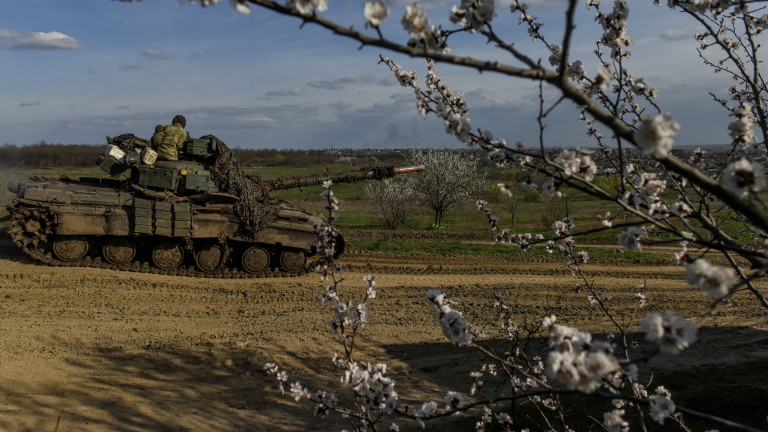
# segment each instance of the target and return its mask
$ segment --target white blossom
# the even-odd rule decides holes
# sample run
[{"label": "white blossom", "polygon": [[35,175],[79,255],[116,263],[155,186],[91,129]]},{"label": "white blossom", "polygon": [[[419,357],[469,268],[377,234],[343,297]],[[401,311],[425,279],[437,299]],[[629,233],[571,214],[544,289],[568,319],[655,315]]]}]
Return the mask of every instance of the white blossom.
[{"label": "white blossom", "polygon": [[421,408],[413,410],[413,415],[416,417],[429,417],[435,414],[437,407],[437,403],[433,401],[429,401],[424,403],[423,403]]},{"label": "white blossom", "polygon": [[288,6],[293,8],[301,14],[307,16],[311,15],[318,11],[322,12],[327,10],[328,6],[328,0],[289,0]]},{"label": "white blossom", "polygon": [[682,218],[688,217],[693,213],[693,209],[684,201],[682,199],[678,199],[672,206],[670,209],[672,213]]},{"label": "white blossom", "polygon": [[546,318],[542,321],[544,333],[549,339],[549,345],[554,349],[548,354],[546,370],[547,377],[561,384],[566,388],[591,393],[599,387],[605,377],[619,368],[618,362],[614,356],[611,346],[606,343],[593,342],[591,334],[569,327],[555,324],[556,319],[554,315]]},{"label": "white blossom", "polygon": [[634,135],[635,141],[639,148],[648,154],[660,159],[666,157],[675,142],[671,137],[677,134],[680,128],[679,124],[667,113],[663,113],[648,119],[643,120]]},{"label": "white blossom", "polygon": [[450,21],[454,23],[467,27],[472,32],[480,31],[486,23],[490,23],[495,15],[495,11],[494,0],[461,0],[461,7],[454,6],[451,11]]},{"label": "white blossom", "polygon": [[717,298],[721,298],[728,294],[729,290],[736,284],[737,280],[732,271],[725,267],[710,264],[705,260],[701,258],[685,265],[686,278],[686,282],[699,288],[706,295]]},{"label": "white blossom", "polygon": [[649,404],[651,417],[658,423],[663,425],[665,419],[672,416],[676,409],[675,403],[671,400],[671,393],[660,385],[656,390],[656,394],[649,398]]},{"label": "white blossom", "polygon": [[446,298],[444,294],[438,290],[431,289],[427,291],[427,297],[436,310],[434,319],[440,323],[444,335],[455,344],[461,346],[467,345],[471,343],[473,334],[475,330],[467,320],[463,318],[461,313],[451,308],[452,302]]},{"label": "white blossom", "polygon": [[464,397],[460,393],[452,392],[454,391],[449,391],[444,398],[445,404],[445,410],[454,410],[458,408],[462,408],[464,405]]},{"label": "white blossom", "polygon": [[756,120],[752,113],[752,104],[745,102],[738,107],[732,108],[732,115],[737,119],[730,123],[728,127],[730,136],[731,136],[733,145],[746,146],[753,142],[754,134],[753,126],[756,124]]},{"label": "white blossom", "polygon": [[512,424],[512,418],[509,414],[502,412],[496,414],[497,419],[500,424]]},{"label": "white blossom", "polygon": [[231,3],[235,10],[240,13],[246,15],[250,14],[251,10],[250,8],[250,4],[244,1],[240,0],[231,0]]},{"label": "white blossom", "polygon": [[629,432],[629,424],[622,418],[624,414],[624,410],[619,409],[615,409],[610,412],[604,413],[603,418],[604,416],[603,424],[608,432]]},{"label": "white blossom", "polygon": [[604,66],[601,66],[598,71],[592,83],[587,90],[593,95],[599,91],[606,90],[610,85],[611,81],[614,77],[610,70]]},{"label": "white blossom", "polygon": [[303,387],[298,381],[290,385],[290,392],[292,397],[298,402],[302,397],[308,397],[309,393],[308,388]]},{"label": "white blossom", "polygon": [[661,352],[672,354],[677,354],[688,347],[697,340],[698,329],[694,323],[686,320],[669,309],[663,317],[656,313],[650,313],[641,321],[640,326],[641,330],[646,334],[646,339],[651,342],[656,342]]},{"label": "white blossom", "polygon": [[368,24],[374,27],[379,27],[388,16],[390,11],[387,3],[383,0],[378,0],[374,1],[365,2],[364,9],[364,16]]},{"label": "white blossom", "polygon": [[640,241],[641,238],[647,236],[647,234],[645,230],[639,227],[633,227],[628,228],[627,230],[617,235],[618,245],[622,246],[630,250],[637,251],[641,250],[641,246]]},{"label": "white blossom", "polygon": [[722,175],[723,186],[729,191],[739,196],[744,196],[751,192],[755,192],[761,190],[766,187],[766,182],[763,167],[757,163],[754,164],[742,157],[741,159],[727,166]]},{"label": "white blossom", "polygon": [[564,174],[569,175],[576,175],[579,171],[579,167],[581,163],[581,159],[576,151],[567,149],[564,149],[560,154],[555,160],[556,163],[562,165]]}]

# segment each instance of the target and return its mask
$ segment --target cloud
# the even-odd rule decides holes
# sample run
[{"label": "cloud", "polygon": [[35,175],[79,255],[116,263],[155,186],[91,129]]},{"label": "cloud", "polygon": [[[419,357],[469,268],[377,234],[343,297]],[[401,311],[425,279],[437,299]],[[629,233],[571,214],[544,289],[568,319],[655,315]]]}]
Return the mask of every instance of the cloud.
[{"label": "cloud", "polygon": [[390,75],[385,78],[380,79],[376,81],[377,86],[378,85],[385,86],[392,86],[399,85],[399,81],[393,76],[395,75]]},{"label": "cloud", "polygon": [[676,28],[674,29],[668,29],[661,33],[660,37],[664,40],[671,41],[688,39],[692,39],[694,34],[696,33],[696,28]]},{"label": "cloud", "polygon": [[142,55],[150,58],[156,60],[168,60],[173,58],[174,56],[168,53],[155,50],[151,49],[150,49],[140,54]]},{"label": "cloud", "polygon": [[292,87],[294,88],[289,88],[277,90],[273,90],[266,93],[267,96],[296,96],[304,94],[304,90],[298,87]]},{"label": "cloud", "polygon": [[203,57],[207,54],[203,51],[197,51],[190,54],[190,57],[195,58],[199,57]]},{"label": "cloud", "polygon": [[253,115],[247,115],[241,116],[236,118],[236,120],[242,123],[251,124],[269,124],[277,122],[277,120],[265,115],[255,114]]},{"label": "cloud", "polygon": [[120,106],[115,106],[114,109],[125,110],[131,109],[129,105],[118,105]]},{"label": "cloud", "polygon": [[344,89],[346,85],[360,83],[364,83],[368,84],[377,82],[377,78],[372,74],[368,74],[366,75],[349,75],[339,78],[331,80],[327,79],[311,81],[306,84],[309,86],[315,88],[330,90],[335,90]]},{"label": "cloud", "polygon": [[331,80],[318,80],[314,81],[311,81],[306,84],[309,86],[315,88],[323,89],[328,90],[335,90],[344,89],[345,86],[335,81]]},{"label": "cloud", "polygon": [[137,64],[123,64],[119,66],[120,71],[121,70],[129,70],[138,69],[141,67]]},{"label": "cloud", "polygon": [[75,39],[65,34],[55,31],[46,33],[42,32],[16,31],[5,29],[0,29],[0,41],[3,47],[10,49],[23,50],[27,49],[50,50],[60,50],[75,49],[79,48],[79,42]]},{"label": "cloud", "polygon": [[19,107],[24,107],[41,105],[43,103],[40,101],[34,100],[36,101],[24,101],[19,103]]}]

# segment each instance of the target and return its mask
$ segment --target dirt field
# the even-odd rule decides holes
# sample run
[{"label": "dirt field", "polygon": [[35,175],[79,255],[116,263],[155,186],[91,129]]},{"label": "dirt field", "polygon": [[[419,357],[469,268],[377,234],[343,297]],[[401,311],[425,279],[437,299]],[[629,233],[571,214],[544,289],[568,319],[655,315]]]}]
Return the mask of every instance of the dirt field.
[{"label": "dirt field", "polygon": [[[27,261],[7,239],[0,240],[0,431],[230,431],[339,430],[345,425],[337,418],[313,419],[310,404],[296,402],[278,392],[273,379],[260,372],[264,362],[276,362],[311,389],[338,390],[330,358],[339,347],[329,329],[330,309],[314,300],[322,288],[317,276],[246,280],[193,279],[95,269],[45,267]],[[587,305],[586,293],[570,293],[577,280],[563,270],[560,262],[524,262],[487,258],[346,254],[346,291],[359,297],[365,289],[361,277],[372,272],[377,277],[379,297],[371,303],[371,320],[360,340],[361,359],[387,363],[402,398],[413,401],[440,400],[447,389],[467,393],[470,385],[467,373],[483,362],[475,351],[453,347],[443,339],[423,294],[429,288],[441,288],[459,303],[457,307],[471,320],[493,334],[490,306],[495,293],[502,292],[522,321],[533,322],[555,310],[561,322],[598,333],[613,331],[594,306]],[[681,357],[656,359],[650,367],[665,368],[739,360],[768,353],[767,315],[744,293],[734,298],[734,306],[723,310],[707,322],[700,337],[709,343],[696,345]],[[595,262],[585,267],[601,288],[613,297],[617,315],[627,321],[635,310],[621,307],[643,281],[647,282],[648,310],[663,311],[668,308],[695,320],[707,310],[707,300],[682,282],[682,269],[675,267],[641,266],[628,262],[606,268]]]}]

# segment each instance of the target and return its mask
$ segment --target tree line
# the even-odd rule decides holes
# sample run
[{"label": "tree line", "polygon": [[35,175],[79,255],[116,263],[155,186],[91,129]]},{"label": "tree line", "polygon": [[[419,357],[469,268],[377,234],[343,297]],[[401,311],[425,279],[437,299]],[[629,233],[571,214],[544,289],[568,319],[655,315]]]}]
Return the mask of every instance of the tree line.
[{"label": "tree line", "polygon": [[[234,148],[233,152],[243,167],[286,166],[303,166],[329,164],[367,165],[381,162],[392,163],[405,160],[403,153],[398,150],[341,149],[337,150],[306,150],[250,149]],[[20,146],[13,144],[5,144],[0,147],[0,166],[14,168],[42,169],[47,168],[70,168],[91,167],[95,165],[98,155],[103,152],[103,145],[81,144],[56,144],[42,141],[36,144]]]}]

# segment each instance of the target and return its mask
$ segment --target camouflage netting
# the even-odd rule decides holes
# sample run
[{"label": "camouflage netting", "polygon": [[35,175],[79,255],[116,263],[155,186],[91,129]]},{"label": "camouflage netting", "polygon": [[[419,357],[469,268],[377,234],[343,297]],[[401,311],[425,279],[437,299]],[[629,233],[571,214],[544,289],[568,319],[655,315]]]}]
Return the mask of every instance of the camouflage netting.
[{"label": "camouflage netting", "polygon": [[212,139],[217,145],[217,153],[216,160],[211,169],[211,177],[220,191],[239,196],[240,200],[234,206],[235,214],[239,217],[246,232],[253,236],[276,217],[278,209],[269,196],[269,188],[258,175],[245,173],[229,148],[220,140],[211,134],[200,138],[205,139]]}]

